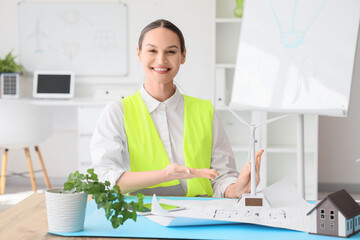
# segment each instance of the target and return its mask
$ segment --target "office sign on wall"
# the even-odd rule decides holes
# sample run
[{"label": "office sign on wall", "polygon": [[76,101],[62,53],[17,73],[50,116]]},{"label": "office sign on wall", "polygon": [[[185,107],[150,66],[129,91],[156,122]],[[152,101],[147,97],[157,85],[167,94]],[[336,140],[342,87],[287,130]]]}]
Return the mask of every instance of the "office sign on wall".
[{"label": "office sign on wall", "polygon": [[19,14],[20,60],[22,65],[30,72],[37,70],[63,70],[72,71],[79,76],[122,76],[126,75],[128,70],[127,59],[127,28],[126,5],[121,3],[109,3],[101,4],[97,3],[79,4],[33,3],[25,3],[19,3]]}]

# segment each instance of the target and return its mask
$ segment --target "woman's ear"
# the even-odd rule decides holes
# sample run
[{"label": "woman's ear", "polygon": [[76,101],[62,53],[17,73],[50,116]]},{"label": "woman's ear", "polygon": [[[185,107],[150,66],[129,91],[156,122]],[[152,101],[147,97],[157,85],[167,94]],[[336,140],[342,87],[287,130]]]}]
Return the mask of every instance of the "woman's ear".
[{"label": "woman's ear", "polygon": [[181,58],[182,56],[181,63],[182,64],[184,64],[186,59],[186,48],[185,48],[183,53],[180,55],[182,55]]},{"label": "woman's ear", "polygon": [[137,51],[137,55],[140,63],[141,61],[142,63],[141,58],[141,49],[140,51],[139,46],[138,45],[136,49]]}]

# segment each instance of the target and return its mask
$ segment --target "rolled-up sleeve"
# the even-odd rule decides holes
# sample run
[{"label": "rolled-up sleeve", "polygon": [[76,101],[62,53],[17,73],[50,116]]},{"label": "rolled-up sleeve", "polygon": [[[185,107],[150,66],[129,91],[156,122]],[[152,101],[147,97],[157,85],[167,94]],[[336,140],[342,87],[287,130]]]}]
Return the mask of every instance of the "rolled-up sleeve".
[{"label": "rolled-up sleeve", "polygon": [[212,147],[212,152],[211,169],[216,169],[219,173],[219,177],[212,181],[213,193],[213,197],[224,197],[224,194],[228,186],[236,182],[239,174],[236,168],[234,156],[230,143],[222,126],[220,121],[214,112],[213,126]]},{"label": "rolled-up sleeve", "polygon": [[117,181],[124,172],[129,170],[129,166],[130,164],[125,130],[124,127],[124,119],[121,102],[112,101],[107,104],[102,113],[99,119],[91,140],[90,149],[92,161],[92,166],[97,174],[100,182],[109,181],[112,187],[115,185]]}]

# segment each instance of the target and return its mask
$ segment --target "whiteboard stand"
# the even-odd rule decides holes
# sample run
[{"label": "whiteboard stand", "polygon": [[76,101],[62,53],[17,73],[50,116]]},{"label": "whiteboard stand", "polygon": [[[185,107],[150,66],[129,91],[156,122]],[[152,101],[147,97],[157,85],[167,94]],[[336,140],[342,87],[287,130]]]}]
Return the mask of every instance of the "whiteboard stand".
[{"label": "whiteboard stand", "polygon": [[297,131],[298,138],[297,151],[297,169],[298,175],[297,173],[298,191],[299,193],[302,198],[305,199],[305,169],[304,164],[305,166],[304,149],[304,114],[299,114],[298,116]]}]

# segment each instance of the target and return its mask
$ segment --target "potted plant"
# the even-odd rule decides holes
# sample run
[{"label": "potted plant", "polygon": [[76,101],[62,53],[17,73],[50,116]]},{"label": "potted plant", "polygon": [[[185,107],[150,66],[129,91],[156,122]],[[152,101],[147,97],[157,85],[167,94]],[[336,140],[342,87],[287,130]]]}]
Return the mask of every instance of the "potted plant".
[{"label": "potted plant", "polygon": [[67,182],[65,182],[63,188],[54,188],[46,191],[46,203],[48,218],[48,223],[49,231],[54,232],[64,232],[79,231],[83,230],[85,217],[86,206],[88,194],[91,194],[96,203],[98,208],[103,208],[105,211],[105,216],[111,223],[113,228],[117,228],[129,219],[136,221],[137,217],[136,210],[142,210],[143,206],[143,202],[144,194],[137,194],[137,202],[126,202],[124,196],[116,184],[112,189],[110,186],[110,182],[106,181],[103,183],[98,181],[98,178],[93,169],[88,169],[86,174],[82,174],[77,171],[69,175]]},{"label": "potted plant", "polygon": [[236,6],[234,10],[234,15],[239,18],[242,18],[243,17],[244,5],[244,0],[236,0]]},{"label": "potted plant", "polygon": [[15,62],[15,58],[16,58],[12,53],[12,51],[10,51],[3,60],[0,57],[0,83],[1,81],[0,88],[0,97],[1,95],[5,98],[18,98],[19,96],[19,75],[24,72],[24,68],[20,65]]}]

